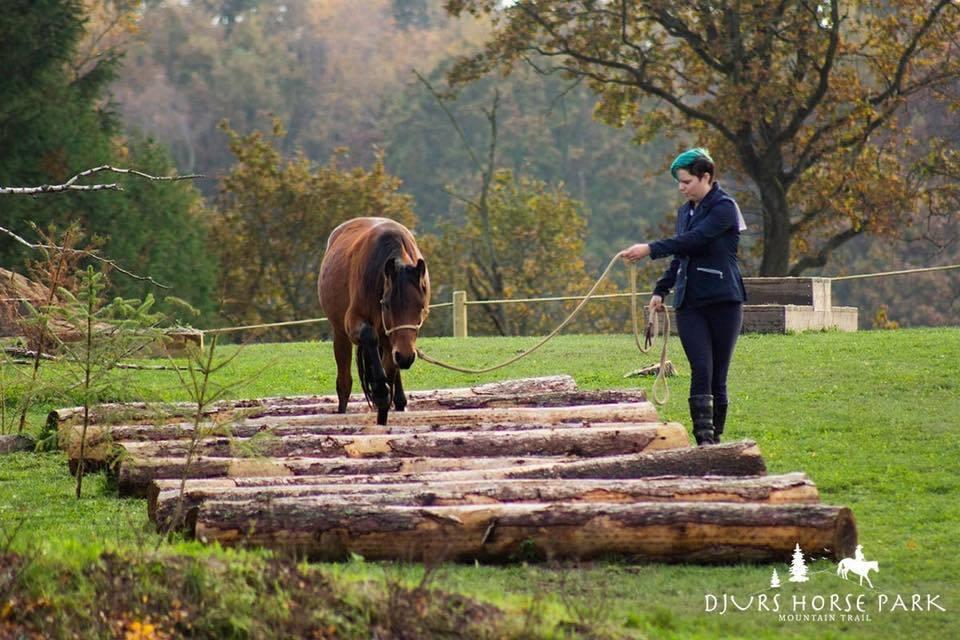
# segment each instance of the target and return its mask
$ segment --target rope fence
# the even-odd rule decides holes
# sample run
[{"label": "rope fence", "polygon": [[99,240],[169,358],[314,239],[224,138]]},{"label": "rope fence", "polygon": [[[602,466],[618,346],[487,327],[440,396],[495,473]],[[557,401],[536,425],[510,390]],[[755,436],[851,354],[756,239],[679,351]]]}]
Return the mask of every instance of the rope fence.
[{"label": "rope fence", "polygon": [[[485,300],[466,300],[463,292],[457,291],[453,295],[461,294],[461,302],[454,301],[432,304],[428,307],[432,310],[449,307],[455,307],[455,319],[457,315],[456,307],[460,306],[464,308],[470,306],[524,304],[552,302],[583,301],[588,298],[596,300],[607,299],[630,298],[635,295],[642,296],[652,295],[650,291],[631,293],[627,292],[623,293],[571,296],[556,296],[532,298],[493,299]],[[805,276],[825,279],[834,282],[942,271],[960,269],[960,264],[949,265],[840,276]],[[222,328],[199,330],[204,334],[219,334],[249,330],[311,324],[325,322],[327,317],[281,322],[256,324]],[[459,333],[455,328],[454,337]],[[462,311],[459,315],[464,315]]]}]

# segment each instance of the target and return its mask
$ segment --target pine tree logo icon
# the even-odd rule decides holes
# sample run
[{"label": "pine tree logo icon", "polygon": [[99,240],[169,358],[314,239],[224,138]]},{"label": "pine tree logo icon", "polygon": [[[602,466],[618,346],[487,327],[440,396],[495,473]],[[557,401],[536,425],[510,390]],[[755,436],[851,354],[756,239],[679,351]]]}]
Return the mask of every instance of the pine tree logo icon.
[{"label": "pine tree logo icon", "polygon": [[808,581],[807,571],[807,567],[804,560],[802,551],[797,542],[793,555],[792,561],[789,572],[789,581],[794,582],[804,582]]},{"label": "pine tree logo icon", "polygon": [[771,588],[779,588],[781,585],[781,583],[776,569],[774,567],[772,574],[770,585]]}]

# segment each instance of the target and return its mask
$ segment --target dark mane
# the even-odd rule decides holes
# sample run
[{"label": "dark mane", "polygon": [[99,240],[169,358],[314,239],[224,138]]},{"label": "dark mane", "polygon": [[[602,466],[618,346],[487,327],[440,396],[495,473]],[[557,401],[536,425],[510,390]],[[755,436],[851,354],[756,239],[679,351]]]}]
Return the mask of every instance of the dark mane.
[{"label": "dark mane", "polygon": [[[383,233],[377,238],[376,243],[371,251],[362,276],[364,288],[368,291],[373,291],[379,300],[383,294],[383,279],[385,266],[388,261],[402,257],[405,250],[408,255],[416,255],[416,248],[409,243],[405,235],[397,230],[391,230]],[[395,287],[395,292],[401,292],[405,287]]]}]

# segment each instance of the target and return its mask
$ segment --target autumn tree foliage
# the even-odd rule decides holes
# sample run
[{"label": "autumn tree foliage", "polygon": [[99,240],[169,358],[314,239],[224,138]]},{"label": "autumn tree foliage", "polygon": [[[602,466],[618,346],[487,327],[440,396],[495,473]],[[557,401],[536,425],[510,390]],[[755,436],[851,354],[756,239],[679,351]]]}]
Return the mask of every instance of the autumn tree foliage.
[{"label": "autumn tree foliage", "polygon": [[[595,279],[588,273],[583,259],[586,227],[582,204],[570,198],[562,186],[551,186],[539,180],[515,176],[511,171],[501,169],[493,173],[483,208],[472,205],[465,206],[463,221],[443,223],[438,238],[429,238],[425,244],[431,251],[431,279],[436,282],[435,297],[438,302],[448,300],[451,290],[466,290],[470,300],[489,300],[552,296],[572,296],[585,294]],[[576,306],[575,302],[542,304],[481,305],[477,311],[470,313],[470,333],[510,335],[541,335],[549,332]],[[600,304],[586,306],[581,321],[570,329],[608,329],[614,321]]]},{"label": "autumn tree foliage", "polygon": [[[218,255],[220,263],[220,296],[223,315],[230,321],[245,324],[274,322],[313,317],[320,314],[316,288],[318,270],[328,236],[340,223],[357,216],[385,216],[412,228],[416,223],[411,197],[400,192],[400,181],[386,172],[380,157],[370,169],[341,167],[339,155],[334,155],[325,166],[316,166],[302,151],[287,159],[278,150],[286,133],[280,121],[275,119],[272,132],[266,135],[258,131],[243,136],[223,123],[236,163],[222,181],[212,233],[212,250]],[[316,335],[316,327],[300,328],[277,330],[274,334],[290,337]]]},{"label": "autumn tree foliage", "polygon": [[641,141],[656,133],[684,127],[713,149],[722,167],[748,177],[755,201],[743,204],[761,209],[763,225],[761,275],[795,275],[825,265],[833,251],[861,233],[894,234],[914,215],[924,212],[916,184],[905,177],[916,156],[903,110],[911,101],[931,99],[959,78],[957,39],[960,28],[960,5],[950,0],[781,1],[675,2],[671,1],[523,0],[507,4],[496,0],[446,0],[445,6],[454,17],[468,13],[492,17],[497,27],[481,52],[462,60],[450,74],[453,82],[466,83],[494,70],[507,71],[520,61],[547,58],[543,72],[556,71],[587,81],[599,97],[598,115],[609,124],[633,126]]}]

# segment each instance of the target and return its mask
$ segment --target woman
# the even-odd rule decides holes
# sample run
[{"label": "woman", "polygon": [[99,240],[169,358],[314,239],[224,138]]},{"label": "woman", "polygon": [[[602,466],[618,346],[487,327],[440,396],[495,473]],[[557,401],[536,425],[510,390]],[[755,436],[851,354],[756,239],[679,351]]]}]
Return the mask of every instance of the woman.
[{"label": "woman", "polygon": [[649,306],[651,314],[662,308],[665,297],[673,288],[677,330],[692,371],[689,403],[694,433],[698,445],[719,443],[724,429],[728,407],[727,374],[742,321],[742,305],[746,298],[737,258],[740,233],[746,226],[736,202],[721,188],[715,177],[715,165],[706,149],[694,148],[681,153],[672,164],[670,170],[687,202],[679,208],[675,237],[646,244],[634,244],[620,254],[629,261],[637,261],[648,256],[653,259],[673,255],[670,266],[657,282]]}]

